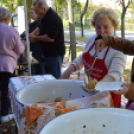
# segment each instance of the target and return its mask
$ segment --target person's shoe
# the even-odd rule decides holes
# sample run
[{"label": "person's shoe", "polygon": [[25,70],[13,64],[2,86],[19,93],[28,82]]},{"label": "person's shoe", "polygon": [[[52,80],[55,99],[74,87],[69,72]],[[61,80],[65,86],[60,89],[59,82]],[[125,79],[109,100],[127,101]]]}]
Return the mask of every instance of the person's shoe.
[{"label": "person's shoe", "polygon": [[1,123],[5,123],[11,121],[13,118],[14,120],[14,118],[13,114],[9,114],[6,116],[1,116]]}]

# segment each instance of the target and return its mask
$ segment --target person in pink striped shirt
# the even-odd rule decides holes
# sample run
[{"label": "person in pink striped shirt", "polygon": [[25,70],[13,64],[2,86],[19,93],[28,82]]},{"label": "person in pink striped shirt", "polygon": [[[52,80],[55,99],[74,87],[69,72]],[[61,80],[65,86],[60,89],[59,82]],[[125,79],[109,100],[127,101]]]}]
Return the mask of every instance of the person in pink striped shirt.
[{"label": "person in pink striped shirt", "polygon": [[13,115],[12,114],[8,114],[8,109],[10,102],[9,104],[8,91],[8,87],[9,79],[14,76],[14,71],[16,70],[17,66],[17,60],[19,55],[24,52],[25,48],[25,44],[22,43],[20,39],[19,33],[13,28],[9,26],[8,25],[11,19],[12,15],[12,14],[10,11],[3,7],[0,7],[0,75],[1,99],[1,123],[3,123],[7,122],[12,119],[13,119]]}]

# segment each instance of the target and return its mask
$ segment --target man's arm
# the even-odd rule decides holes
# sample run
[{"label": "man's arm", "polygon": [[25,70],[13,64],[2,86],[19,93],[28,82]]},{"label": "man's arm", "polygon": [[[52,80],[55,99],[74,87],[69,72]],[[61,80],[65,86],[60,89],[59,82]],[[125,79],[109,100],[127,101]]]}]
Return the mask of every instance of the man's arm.
[{"label": "man's arm", "polygon": [[39,36],[31,36],[30,43],[35,43],[37,41],[50,42],[54,42],[54,39],[49,38],[47,34]]}]

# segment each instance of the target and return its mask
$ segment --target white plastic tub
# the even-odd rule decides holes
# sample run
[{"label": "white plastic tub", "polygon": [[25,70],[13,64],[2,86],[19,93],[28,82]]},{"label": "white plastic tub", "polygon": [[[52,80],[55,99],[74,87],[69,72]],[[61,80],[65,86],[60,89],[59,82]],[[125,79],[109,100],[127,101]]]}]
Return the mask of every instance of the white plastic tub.
[{"label": "white plastic tub", "polygon": [[63,102],[64,101],[69,100],[86,96],[88,96],[88,94],[83,91],[81,87],[83,83],[83,81],[75,80],[45,80],[47,81],[31,84],[21,89],[17,92],[16,97],[17,101],[23,104],[29,104],[44,101],[42,102],[47,102],[49,103],[54,102],[56,98],[61,97]]},{"label": "white plastic tub", "polygon": [[125,109],[107,108],[91,108],[87,109],[84,109],[78,110],[62,115],[57,118],[56,118],[50,122],[44,127],[40,133],[41,134],[134,134],[134,112]]}]

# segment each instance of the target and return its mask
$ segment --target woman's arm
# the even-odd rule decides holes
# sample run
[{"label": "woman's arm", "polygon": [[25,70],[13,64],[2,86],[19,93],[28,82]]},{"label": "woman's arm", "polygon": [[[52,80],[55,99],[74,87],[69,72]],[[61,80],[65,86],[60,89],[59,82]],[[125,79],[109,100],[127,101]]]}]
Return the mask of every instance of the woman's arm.
[{"label": "woman's arm", "polygon": [[61,75],[60,79],[69,79],[71,73],[75,71],[76,71],[76,69],[75,65],[73,65],[71,64],[66,71],[63,71],[65,72]]},{"label": "woman's arm", "polygon": [[89,44],[91,45],[93,43],[90,43],[92,41],[93,42],[95,38],[91,37],[94,39],[91,39],[89,38],[85,47],[85,49],[80,56],[75,59],[71,64],[67,70],[62,74],[61,78],[63,79],[67,78],[67,80],[70,76],[71,72],[76,72],[74,71],[81,70],[83,67],[83,58],[82,60],[83,53],[84,53],[89,50],[89,46],[90,48]]},{"label": "woman's arm", "polygon": [[38,35],[39,33],[39,28],[37,27],[34,31],[30,33],[30,36]]},{"label": "woman's arm", "polygon": [[16,35],[15,33],[13,41],[14,45],[14,49],[15,53],[19,55],[23,53],[25,49],[26,45],[26,43],[22,43],[20,39],[20,37],[18,32],[16,32]]},{"label": "woman's arm", "polygon": [[70,65],[67,69],[66,71],[63,71],[65,72],[61,75],[61,79],[69,79],[71,73],[72,73],[78,70],[81,70],[83,66],[82,57],[82,55],[81,55],[75,59]]},{"label": "woman's arm", "polygon": [[[115,51],[113,57],[110,59],[109,60],[110,64],[108,68],[108,73],[103,79],[103,81],[121,81],[122,79],[124,70],[126,65],[127,58],[128,57],[121,52],[117,51]],[[109,56],[111,55],[107,55],[107,57]]]}]

